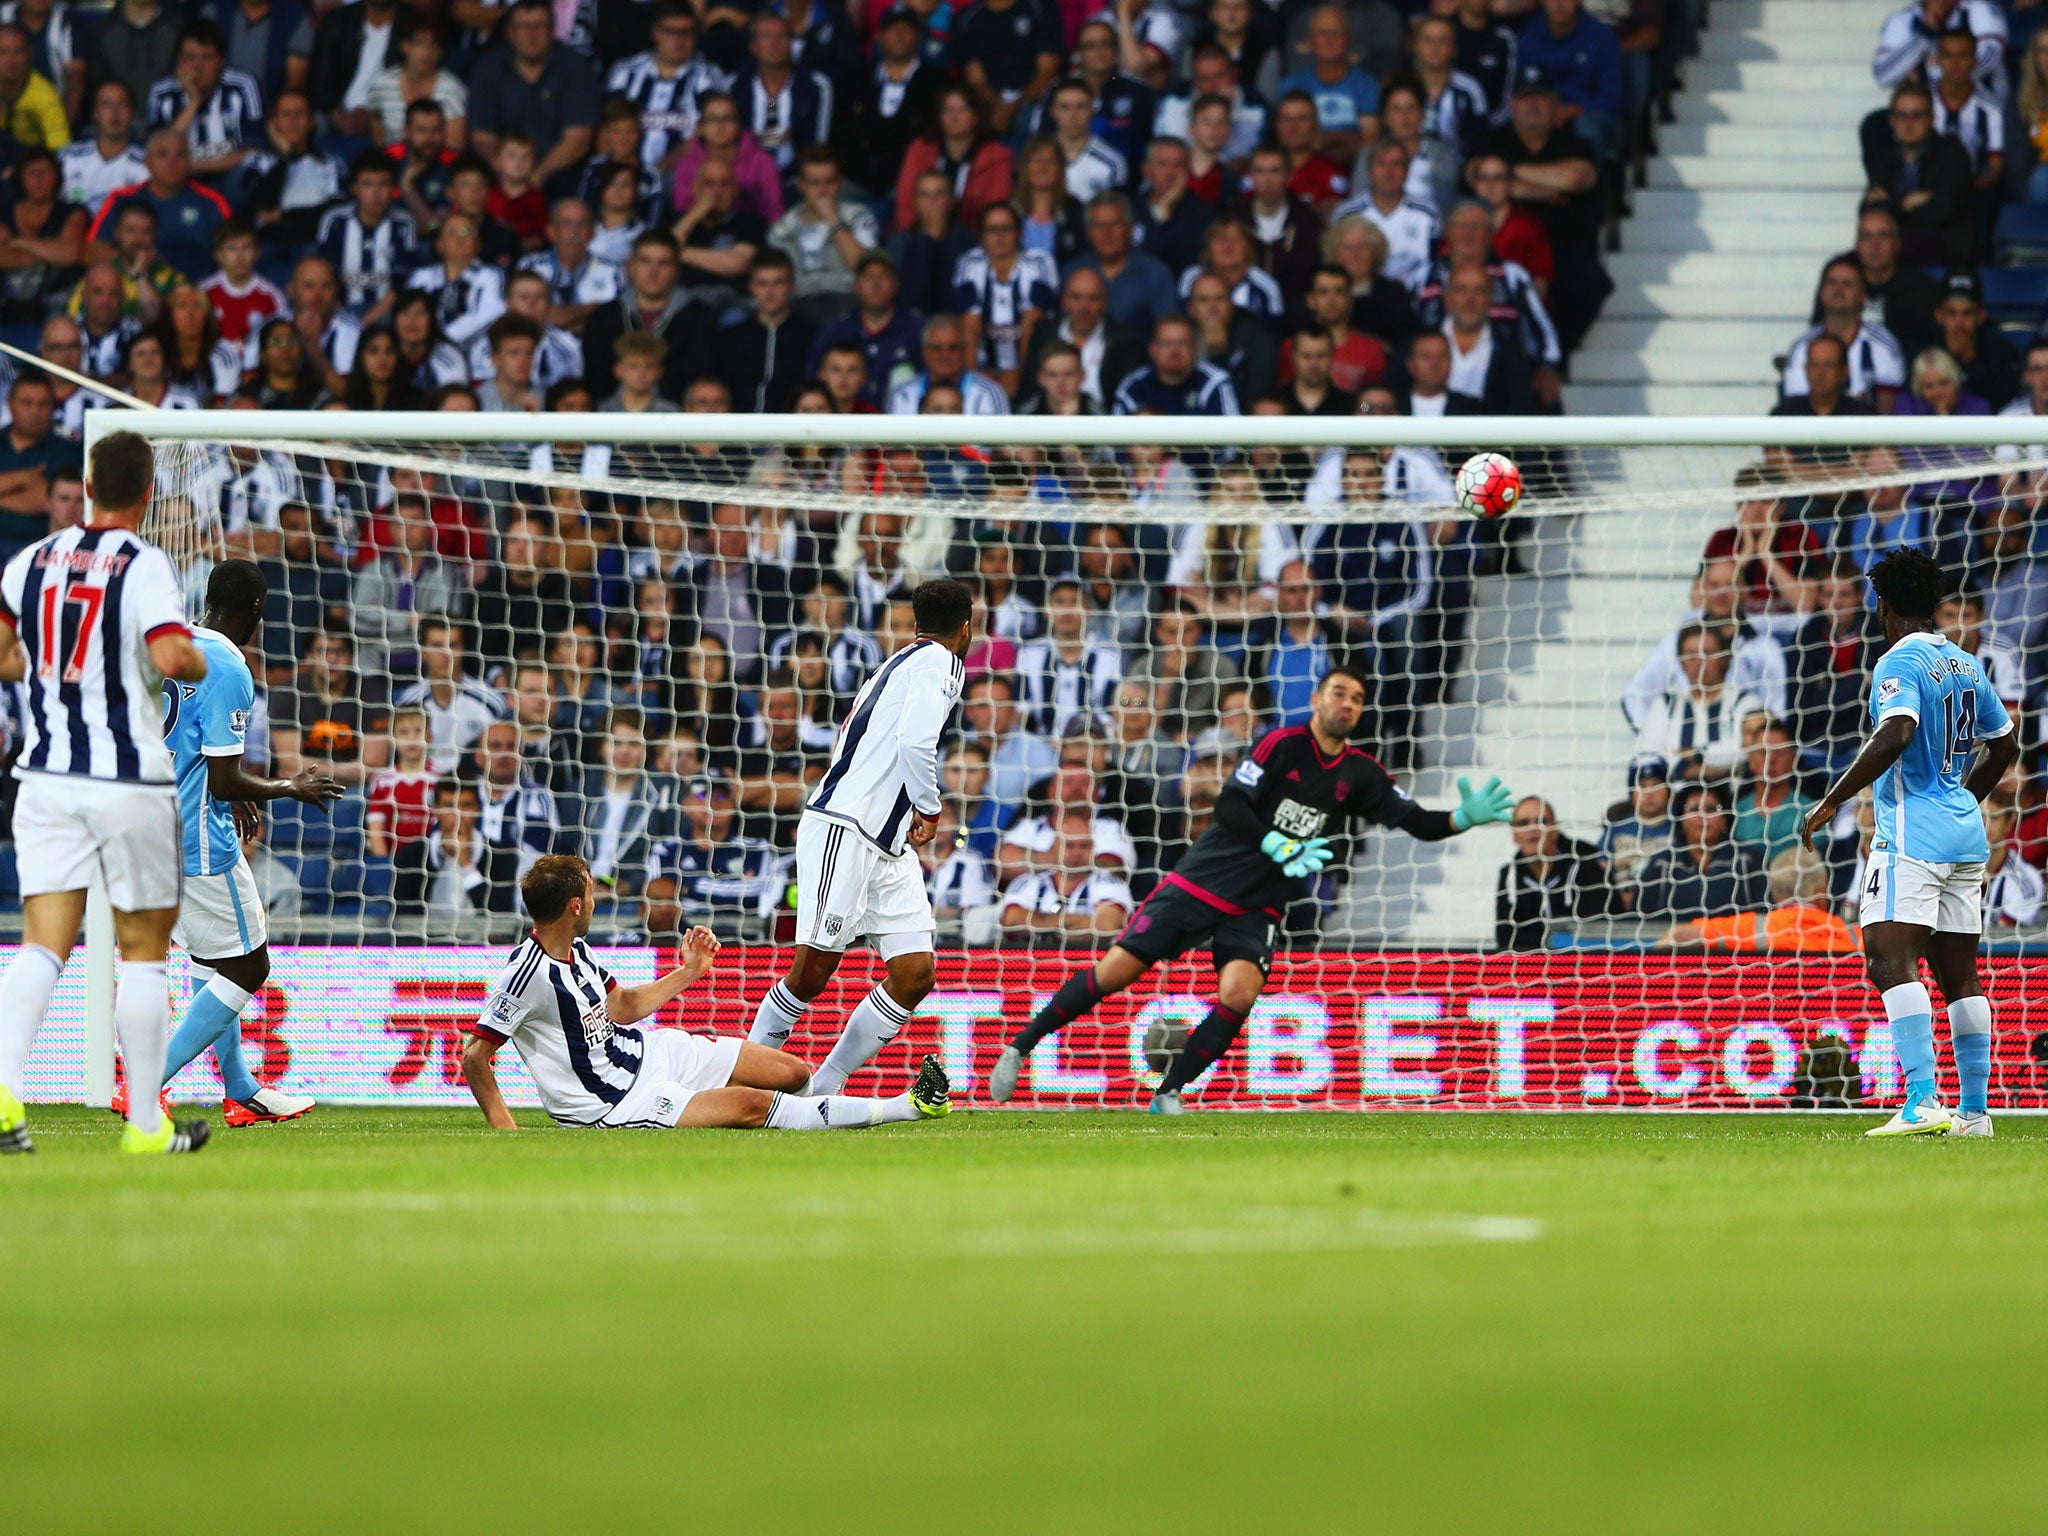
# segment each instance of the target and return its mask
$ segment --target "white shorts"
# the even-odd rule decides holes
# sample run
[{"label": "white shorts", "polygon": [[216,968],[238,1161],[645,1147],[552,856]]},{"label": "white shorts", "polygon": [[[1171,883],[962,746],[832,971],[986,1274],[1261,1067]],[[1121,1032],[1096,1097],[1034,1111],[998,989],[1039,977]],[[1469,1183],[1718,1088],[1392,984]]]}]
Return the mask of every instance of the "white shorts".
[{"label": "white shorts", "polygon": [[1863,925],[1881,921],[1905,923],[1947,933],[1981,934],[1985,865],[1982,861],[1932,863],[1898,855],[1872,853],[1859,894],[1858,916]]},{"label": "white shorts", "polygon": [[921,862],[911,848],[894,857],[882,851],[849,823],[808,812],[800,820],[796,841],[798,904],[795,943],[816,949],[840,953],[864,935],[884,962],[905,953],[930,952],[934,947],[935,921]]},{"label": "white shorts", "polygon": [[669,1027],[645,1031],[646,1057],[628,1094],[596,1125],[607,1128],[675,1128],[692,1096],[701,1091],[729,1086],[744,1040],[735,1036],[706,1036]]},{"label": "white shorts", "polygon": [[261,895],[245,858],[224,873],[185,877],[178,919],[173,930],[173,940],[196,960],[235,958],[251,954],[267,943],[267,925]]},{"label": "white shorts", "polygon": [[69,775],[22,773],[13,823],[22,896],[87,890],[99,877],[115,910],[129,913],[178,907],[183,864],[181,821],[173,787],[119,783]]}]

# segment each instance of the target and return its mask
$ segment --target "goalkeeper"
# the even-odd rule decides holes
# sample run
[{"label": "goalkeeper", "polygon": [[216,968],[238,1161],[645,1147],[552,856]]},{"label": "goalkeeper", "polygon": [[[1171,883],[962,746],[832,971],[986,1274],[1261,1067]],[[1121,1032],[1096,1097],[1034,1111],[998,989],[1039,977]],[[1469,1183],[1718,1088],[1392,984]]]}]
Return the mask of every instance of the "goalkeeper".
[{"label": "goalkeeper", "polygon": [[1359,672],[1338,666],[1318,681],[1309,724],[1275,729],[1258,742],[1217,797],[1213,822],[1133,916],[1098,964],[1073,976],[1004,1050],[990,1078],[991,1097],[1000,1104],[1013,1095],[1024,1059],[1044,1037],[1089,1012],[1100,1000],[1128,988],[1152,966],[1207,942],[1218,977],[1217,998],[1204,1020],[1191,1032],[1150,1105],[1153,1114],[1180,1113],[1181,1090],[1227,1051],[1263,989],[1287,904],[1305,895],[1307,878],[1325,869],[1332,857],[1325,829],[1345,817],[1398,828],[1423,841],[1438,841],[1481,824],[1509,821],[1514,797],[1494,778],[1477,791],[1460,779],[1461,805],[1450,813],[1425,809],[1409,798],[1374,757],[1347,743],[1365,711],[1367,685]]}]

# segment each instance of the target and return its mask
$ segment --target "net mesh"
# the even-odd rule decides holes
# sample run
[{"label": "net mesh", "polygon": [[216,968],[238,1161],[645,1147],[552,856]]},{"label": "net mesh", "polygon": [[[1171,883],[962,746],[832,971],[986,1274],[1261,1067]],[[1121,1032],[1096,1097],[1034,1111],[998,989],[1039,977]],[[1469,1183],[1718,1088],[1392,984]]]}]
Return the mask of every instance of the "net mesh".
[{"label": "net mesh", "polygon": [[[1851,950],[1865,834],[1848,811],[1818,857],[1796,852],[1799,815],[1861,738],[1867,670],[1879,647],[1859,570],[1896,542],[1933,547],[1955,573],[1976,567],[1980,526],[2036,504],[2032,463],[2001,449],[1518,449],[1527,497],[1510,519],[1476,522],[1451,504],[1460,451],[1409,447],[953,447],[526,444],[478,447],[258,440],[161,443],[151,532],[185,567],[196,615],[210,562],[231,553],[263,564],[272,598],[250,655],[263,697],[248,756],[281,774],[326,766],[350,786],[330,818],[280,801],[249,845],[277,943],[372,945],[500,941],[521,933],[516,878],[544,850],[581,851],[607,886],[592,939],[656,948],[699,921],[752,949],[700,1018],[742,1029],[794,929],[795,824],[861,681],[911,635],[907,589],[929,575],[961,576],[980,599],[963,709],[941,753],[948,807],[926,861],[953,993],[1000,998],[1014,1025],[1088,952],[1101,948],[1211,822],[1216,794],[1264,731],[1306,720],[1314,679],[1337,661],[1361,665],[1373,683],[1361,739],[1424,805],[1455,805],[1459,779],[1498,776],[1520,797],[1515,823],[1430,845],[1389,830],[1351,828],[1333,865],[1281,919],[1263,1056],[1214,1080],[1268,1102],[1323,1103],[1342,1090],[1433,1103],[1546,1102],[1790,1101],[1849,1039],[1844,1096],[1883,1092],[1890,1070],[1852,961],[1765,959],[1769,949]],[[1145,1041],[1211,989],[1201,950],[1034,1066],[1047,1101],[1086,1101],[1145,1081]],[[1993,591],[1947,617],[2017,707],[2027,691],[2026,608]],[[2040,879],[1993,881],[1995,931],[2024,936],[2040,919]],[[2001,793],[1994,856],[2024,863],[2025,781]],[[1570,1049],[1539,1068],[1535,1042],[1612,1036],[1619,1059],[1593,1068]],[[1778,1033],[1739,1037],[1758,996],[1777,998]],[[1698,1014],[1697,1039],[1641,1041],[1677,1011]],[[1316,1027],[1272,999],[1352,1010]],[[1315,1063],[1338,1035],[1358,1049],[1318,1078]],[[1436,1069],[1406,1071],[1422,1018]],[[1673,961],[1703,944],[1732,956]],[[1695,800],[1726,815],[1673,816]],[[1705,876],[1687,846],[1712,842]]]}]

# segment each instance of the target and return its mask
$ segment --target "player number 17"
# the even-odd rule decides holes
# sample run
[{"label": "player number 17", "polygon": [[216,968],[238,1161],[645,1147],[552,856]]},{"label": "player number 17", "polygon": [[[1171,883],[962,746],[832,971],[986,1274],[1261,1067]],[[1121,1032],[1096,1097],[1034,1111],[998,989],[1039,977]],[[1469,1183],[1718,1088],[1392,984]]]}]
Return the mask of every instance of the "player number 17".
[{"label": "player number 17", "polygon": [[84,677],[87,656],[106,596],[106,588],[95,586],[72,586],[67,588],[46,587],[41,594],[38,670],[46,679],[57,674],[60,643],[59,604],[76,605],[81,611],[76,635],[62,669],[62,682],[77,683]]}]

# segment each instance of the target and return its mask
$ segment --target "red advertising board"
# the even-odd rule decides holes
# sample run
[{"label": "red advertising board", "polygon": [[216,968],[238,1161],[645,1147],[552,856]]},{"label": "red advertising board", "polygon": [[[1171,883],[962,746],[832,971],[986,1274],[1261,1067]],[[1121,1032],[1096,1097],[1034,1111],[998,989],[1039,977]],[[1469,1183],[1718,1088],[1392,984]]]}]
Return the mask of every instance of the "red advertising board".
[{"label": "red advertising board", "polygon": [[[1198,1086],[1190,1101],[1209,1108],[1726,1109],[1788,1106],[1805,1051],[1816,1042],[1840,1041],[1856,1060],[1869,1103],[1895,1100],[1902,1086],[1888,1028],[1858,959],[1727,959],[1606,955],[1491,955],[1347,952],[1280,957],[1237,1046]],[[941,1051],[954,1075],[979,1089],[1004,1042],[1086,957],[1008,952],[942,954],[934,993],[887,1055],[882,1091],[900,1089],[917,1054]],[[1150,1096],[1141,1043],[1157,1018],[1200,1020],[1213,984],[1206,964],[1163,966],[1034,1053],[1014,1103],[1036,1106],[1131,1105]],[[1994,960],[1985,964],[1998,1027],[1993,1107],[2048,1106],[2048,1071],[2029,1055],[2034,1036],[2048,1033],[2048,968],[2022,960]],[[689,1028],[744,1031],[756,1000],[787,963],[786,952],[763,949],[723,956],[715,982],[678,1002],[675,1019]],[[815,1060],[879,970],[865,955],[852,955],[790,1048]]]},{"label": "red advertising board", "polygon": [[[1789,1106],[1806,1051],[1837,1040],[1855,1061],[1867,1103],[1895,1101],[1901,1084],[1889,1033],[1858,960],[1343,952],[1281,957],[1235,1049],[1195,1087],[1191,1103],[1221,1109],[1733,1109]],[[272,978],[244,1020],[251,1062],[263,1079],[328,1102],[465,1105],[470,1101],[459,1070],[460,1032],[477,1014],[507,951],[487,948],[332,949],[275,947]],[[918,1055],[939,1052],[968,1104],[985,1102],[982,1085],[1004,1043],[1088,956],[976,950],[939,955],[937,985],[904,1033],[853,1086],[862,1093],[900,1092]],[[1201,1019],[1214,982],[1206,964],[1175,962],[1042,1045],[1028,1063],[1015,1104],[1037,1108],[1139,1105],[1150,1095],[1141,1044],[1154,1021]],[[2036,1037],[2048,1058],[2048,969],[2040,962],[2001,958],[1985,964],[1997,1025],[1993,1107],[2048,1108],[2048,1069],[2034,1059]],[[788,966],[788,950],[727,946],[715,971],[664,1012],[659,1023],[743,1035],[761,995]],[[84,1078],[82,967],[70,967],[27,1069],[29,1098],[78,1099]],[[790,1047],[813,1062],[823,1058],[847,1014],[882,972],[869,954],[851,954]],[[648,981],[673,958],[657,950],[599,950],[623,984]],[[499,1078],[510,1103],[536,1104],[532,1083],[507,1051]],[[204,1059],[180,1076],[176,1096],[197,1100],[219,1090]]]}]

